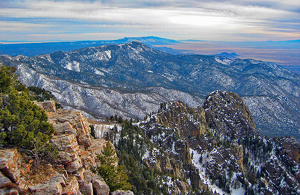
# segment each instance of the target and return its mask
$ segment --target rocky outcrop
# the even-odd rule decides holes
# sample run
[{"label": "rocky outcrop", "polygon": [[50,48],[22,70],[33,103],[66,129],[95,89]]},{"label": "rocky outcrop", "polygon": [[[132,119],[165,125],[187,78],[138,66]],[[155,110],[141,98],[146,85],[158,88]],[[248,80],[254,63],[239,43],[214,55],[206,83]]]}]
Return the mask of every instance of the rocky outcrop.
[{"label": "rocky outcrop", "polygon": [[36,103],[45,110],[48,116],[48,120],[53,126],[55,131],[50,143],[57,148],[58,154],[56,159],[55,166],[48,165],[51,170],[51,174],[46,174],[40,173],[39,177],[43,177],[48,179],[41,179],[31,183],[26,175],[30,172],[30,162],[25,161],[20,154],[15,148],[9,149],[4,149],[0,150],[0,194],[13,194],[28,193],[36,195],[53,194],[64,194],[103,195],[108,195],[110,191],[104,180],[100,176],[95,174],[90,171],[91,167],[100,166],[97,155],[101,153],[107,141],[103,139],[95,139],[90,136],[89,124],[84,116],[81,112],[73,110],[61,109],[56,110],[54,101],[49,101],[41,103]]},{"label": "rocky outcrop", "polygon": [[47,112],[56,112],[56,108],[55,103],[53,100],[47,100],[49,101],[39,102],[35,102],[36,106],[37,105]]},{"label": "rocky outcrop", "polygon": [[[187,186],[185,193],[183,189],[178,191],[174,181],[168,183],[168,178],[157,180],[167,185],[167,188],[170,194],[188,194],[192,188],[200,193],[210,192],[218,194],[299,194],[300,190],[300,146],[296,139],[291,137],[275,138],[270,139],[259,134],[256,129],[252,116],[249,110],[245,105],[242,99],[235,93],[223,91],[215,91],[208,95],[203,107],[195,109],[187,107],[183,102],[172,102],[165,104],[161,104],[161,108],[158,113],[152,115],[146,120],[137,124],[144,130],[146,136],[153,145],[150,148],[142,157],[143,161],[149,166],[163,173],[168,173],[179,180],[187,181]],[[134,139],[134,143],[142,143],[136,136],[131,138],[125,135],[122,141]],[[143,148],[146,146],[138,146]]]},{"label": "rocky outcrop", "polygon": [[160,105],[160,110],[157,116],[157,122],[163,125],[171,126],[169,127],[172,128],[178,128],[180,136],[187,137],[191,137],[196,136],[205,132],[208,127],[208,126],[205,122],[205,115],[204,108],[200,107],[196,109],[188,107],[187,105],[182,102],[171,102],[167,103],[164,103]]},{"label": "rocky outcrop", "polygon": [[205,109],[205,117],[209,127],[218,130],[220,134],[224,134],[231,137],[234,136],[241,137],[248,136],[253,133],[257,132],[252,115],[250,111],[244,103],[241,97],[240,97],[235,93],[223,91],[214,91],[206,97],[203,108]]}]

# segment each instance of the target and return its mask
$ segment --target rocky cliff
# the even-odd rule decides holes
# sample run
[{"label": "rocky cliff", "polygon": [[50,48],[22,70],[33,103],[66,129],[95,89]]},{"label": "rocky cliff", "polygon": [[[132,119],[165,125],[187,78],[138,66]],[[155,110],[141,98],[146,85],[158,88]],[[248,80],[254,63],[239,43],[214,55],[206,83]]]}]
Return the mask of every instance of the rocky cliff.
[{"label": "rocky cliff", "polygon": [[[19,153],[16,148],[4,149],[0,149],[0,194],[62,194],[77,194],[91,195],[95,194],[102,195],[109,194],[110,190],[101,176],[95,174],[90,171],[91,167],[100,166],[97,155],[101,153],[107,141],[103,139],[95,139],[90,136],[90,128],[86,118],[81,112],[72,110],[62,109],[56,110],[53,101],[49,101],[41,103],[36,103],[47,112],[48,120],[53,126],[55,130],[53,137],[51,141],[52,145],[56,147],[58,151],[57,157],[52,165],[48,164],[41,166],[38,171],[32,173],[31,166],[31,162]],[[120,194],[133,194],[131,191],[120,191],[110,192],[115,195]]]}]

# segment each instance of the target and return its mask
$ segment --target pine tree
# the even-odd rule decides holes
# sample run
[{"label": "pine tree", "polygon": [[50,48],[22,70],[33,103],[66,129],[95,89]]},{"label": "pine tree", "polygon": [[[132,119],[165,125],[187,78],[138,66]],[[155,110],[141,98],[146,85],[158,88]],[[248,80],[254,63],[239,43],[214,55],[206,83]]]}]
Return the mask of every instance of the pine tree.
[{"label": "pine tree", "polygon": [[102,166],[93,168],[92,167],[92,171],[103,177],[103,178],[108,186],[110,187],[110,191],[114,191],[120,189],[126,190],[130,190],[131,189],[131,185],[128,181],[128,177],[124,170],[124,166],[117,166],[116,164],[118,160],[116,153],[112,146],[112,143],[108,141],[101,154],[97,156]]},{"label": "pine tree", "polygon": [[47,156],[53,154],[54,150],[49,143],[50,140],[54,131],[53,126],[47,122],[47,116],[45,112],[31,101],[28,91],[23,84],[18,81],[15,73],[16,69],[0,64],[0,146],[4,147],[11,146],[17,146],[21,151],[25,151],[31,157],[35,160],[34,163],[36,166]]},{"label": "pine tree", "polygon": [[49,141],[54,130],[52,126],[47,121],[47,117],[46,113],[31,101],[26,91],[20,92],[14,89],[11,89],[10,93],[3,96],[0,105],[0,125],[2,137],[5,137],[5,139],[1,141],[5,144],[9,144],[16,145],[29,149],[33,149],[33,144],[31,139],[29,139],[29,133],[31,132],[34,134],[31,136],[37,135],[38,132],[41,132],[44,137],[43,140]]}]

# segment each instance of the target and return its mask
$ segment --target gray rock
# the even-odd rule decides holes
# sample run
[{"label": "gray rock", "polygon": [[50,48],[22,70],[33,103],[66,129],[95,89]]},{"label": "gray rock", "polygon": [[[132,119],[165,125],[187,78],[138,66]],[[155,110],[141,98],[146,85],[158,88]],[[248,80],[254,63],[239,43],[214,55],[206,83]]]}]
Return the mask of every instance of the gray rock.
[{"label": "gray rock", "polygon": [[110,190],[106,183],[105,182],[105,181],[97,179],[93,179],[92,182],[94,191],[96,195],[108,195],[110,191]]},{"label": "gray rock", "polygon": [[15,147],[11,149],[4,149],[0,150],[0,169],[4,175],[8,178],[13,182],[16,183],[19,181],[20,177],[20,170],[19,170],[21,162],[20,159],[20,155]]},{"label": "gray rock", "polygon": [[29,186],[29,188],[30,192],[34,195],[40,195],[49,194],[58,195],[62,194],[63,190],[63,186],[64,188],[66,185],[66,178],[62,175],[58,175],[54,177],[53,177],[45,184],[40,184],[33,186]]},{"label": "gray rock", "polygon": [[5,176],[4,176],[2,172],[0,170],[0,188],[7,187],[13,184],[11,180]]},{"label": "gray rock", "polygon": [[122,190],[118,190],[113,192],[110,194],[115,195],[133,195],[135,194],[131,191],[127,190],[128,191]]}]

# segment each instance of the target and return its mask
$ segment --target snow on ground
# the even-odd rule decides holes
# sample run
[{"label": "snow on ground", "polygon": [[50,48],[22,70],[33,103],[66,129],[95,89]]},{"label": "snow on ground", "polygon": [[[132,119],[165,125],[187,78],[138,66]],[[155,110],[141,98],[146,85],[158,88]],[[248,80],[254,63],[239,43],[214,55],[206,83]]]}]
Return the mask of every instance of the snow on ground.
[{"label": "snow on ground", "polygon": [[199,171],[199,175],[203,183],[208,185],[210,190],[213,192],[220,194],[227,194],[224,191],[215,185],[212,184],[210,180],[205,174],[205,169],[199,161],[200,156],[204,157],[203,158],[203,162],[206,162],[211,160],[211,157],[206,158],[208,153],[205,153],[201,155],[196,150],[190,149],[190,153],[193,158],[192,159],[193,164]]},{"label": "snow on ground", "polygon": [[104,73],[96,69],[95,70],[95,74],[99,75],[104,76]]},{"label": "snow on ground", "polygon": [[147,150],[144,155],[143,154],[142,160],[146,159],[150,157],[151,152]]},{"label": "snow on ground", "polygon": [[80,72],[80,63],[76,61],[73,61],[73,63],[69,62],[67,62],[67,65],[66,63],[64,68],[72,71],[79,72]]},{"label": "snow on ground", "polygon": [[241,187],[237,189],[233,189],[231,192],[231,195],[244,195],[245,194],[245,190]]}]

